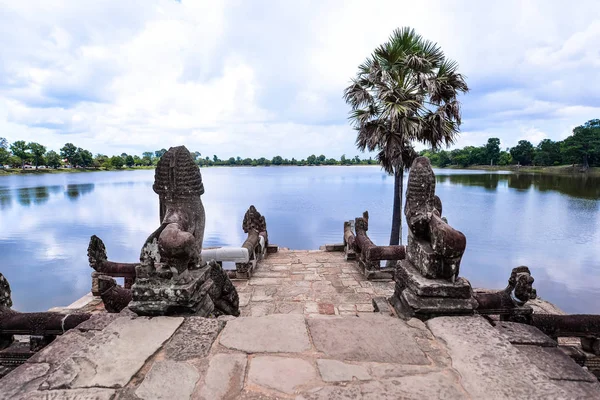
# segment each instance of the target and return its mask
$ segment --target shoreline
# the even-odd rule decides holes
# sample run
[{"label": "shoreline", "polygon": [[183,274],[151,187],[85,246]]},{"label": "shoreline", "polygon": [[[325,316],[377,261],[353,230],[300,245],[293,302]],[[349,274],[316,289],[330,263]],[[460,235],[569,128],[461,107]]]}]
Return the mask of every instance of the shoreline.
[{"label": "shoreline", "polygon": [[[600,176],[600,167],[591,167],[586,171],[581,171],[579,166],[566,165],[556,166],[519,166],[514,165],[504,166],[494,166],[476,165],[464,167],[453,165],[439,168],[435,166],[433,168],[444,170],[496,171],[503,171],[515,173],[538,174],[557,175]],[[157,166],[139,166],[135,167],[116,169],[94,168],[85,168],[71,169],[67,168],[53,169],[47,168],[35,170],[36,169],[27,169],[23,170],[19,168],[4,169],[0,169],[0,176],[19,175],[32,175],[49,174],[72,173],[95,172],[108,172],[144,170],[154,170]],[[212,168],[239,168],[244,167],[251,168],[270,167],[268,168],[291,167],[382,167],[378,164],[361,164],[357,165],[262,165],[258,166],[244,165],[224,165],[202,166],[201,169]]]}]

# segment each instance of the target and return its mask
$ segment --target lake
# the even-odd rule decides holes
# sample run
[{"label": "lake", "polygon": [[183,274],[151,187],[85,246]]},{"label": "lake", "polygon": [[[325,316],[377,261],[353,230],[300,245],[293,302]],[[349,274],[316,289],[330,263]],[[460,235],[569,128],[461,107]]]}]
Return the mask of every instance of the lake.
[{"label": "lake", "polygon": [[[554,176],[459,170],[437,170],[437,194],[442,198],[444,214],[452,225],[467,236],[467,249],[462,262],[460,274],[470,280],[474,287],[504,288],[513,266],[526,265],[532,270],[538,294],[570,313],[600,313],[600,178],[577,176]],[[109,259],[124,262],[136,262],[145,239],[159,224],[158,197],[152,190],[154,170],[0,176],[0,270],[11,284],[14,309],[22,311],[40,311],[69,304],[89,292],[91,283],[87,254],[90,235],[97,234],[106,244]],[[252,203],[266,218],[270,242],[293,249],[318,249],[322,244],[342,242],[344,221],[360,216],[364,210],[370,211],[369,235],[376,244],[389,244],[393,180],[377,167],[336,167],[202,168],[202,174],[206,193],[202,197],[206,211],[206,226],[204,246],[240,246],[246,236],[240,226],[245,212]]]}]

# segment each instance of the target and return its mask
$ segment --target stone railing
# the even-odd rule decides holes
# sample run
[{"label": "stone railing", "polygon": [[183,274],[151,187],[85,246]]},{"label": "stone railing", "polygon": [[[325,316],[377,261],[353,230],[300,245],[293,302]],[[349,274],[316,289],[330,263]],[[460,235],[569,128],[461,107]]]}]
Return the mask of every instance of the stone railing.
[{"label": "stone railing", "polygon": [[346,259],[358,259],[358,263],[361,270],[367,279],[393,279],[395,270],[395,267],[380,267],[381,261],[396,261],[405,259],[405,247],[401,245],[389,246],[376,246],[367,235],[368,225],[368,212],[364,211],[363,216],[355,219],[354,224],[355,234],[352,230],[353,221],[348,221],[344,223],[344,249]]},{"label": "stone railing", "polygon": [[241,247],[224,247],[203,249],[201,255],[204,261],[214,260],[221,264],[224,262],[231,262],[235,263],[236,269],[230,273],[230,277],[238,279],[249,279],[256,267],[257,263],[269,253],[277,251],[277,246],[269,246],[268,237],[265,219],[252,204],[246,213],[241,227],[248,236]]}]

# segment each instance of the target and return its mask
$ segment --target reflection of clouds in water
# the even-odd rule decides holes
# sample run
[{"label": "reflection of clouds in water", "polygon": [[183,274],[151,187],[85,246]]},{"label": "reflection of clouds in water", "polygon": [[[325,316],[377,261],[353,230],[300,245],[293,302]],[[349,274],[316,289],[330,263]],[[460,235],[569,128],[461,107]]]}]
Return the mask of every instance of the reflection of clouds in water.
[{"label": "reflection of clouds in water", "polygon": [[[57,305],[67,305],[90,290],[90,271],[86,254],[89,237],[94,233],[105,241],[110,259],[127,262],[138,261],[141,247],[148,235],[158,227],[158,196],[152,191],[153,171],[135,171],[86,174],[59,174],[43,178],[0,181],[0,256],[0,267],[13,285],[15,304],[21,310],[42,310]],[[600,288],[600,222],[599,201],[568,196],[553,190],[539,190],[534,180],[525,191],[510,186],[525,187],[527,182],[509,183],[507,175],[452,172],[438,177],[438,192],[451,225],[466,233],[468,244],[460,273],[478,287],[504,288],[512,267],[525,264],[531,267],[541,296],[555,302],[567,310],[594,312],[593,300]],[[355,218],[365,210],[370,212],[370,236],[376,244],[388,244],[392,201],[393,181],[376,167],[328,167],[310,168],[282,167],[278,168],[215,168],[201,169],[206,192],[202,197],[206,212],[205,246],[239,246],[245,238],[241,225],[244,213],[252,203],[266,218],[271,243],[299,249],[315,249],[322,244],[342,241],[343,221]],[[30,200],[29,207],[13,201],[22,187]],[[13,205],[2,208],[3,194],[5,203]],[[39,187],[48,188],[36,194]],[[406,241],[406,224],[403,229]]]}]

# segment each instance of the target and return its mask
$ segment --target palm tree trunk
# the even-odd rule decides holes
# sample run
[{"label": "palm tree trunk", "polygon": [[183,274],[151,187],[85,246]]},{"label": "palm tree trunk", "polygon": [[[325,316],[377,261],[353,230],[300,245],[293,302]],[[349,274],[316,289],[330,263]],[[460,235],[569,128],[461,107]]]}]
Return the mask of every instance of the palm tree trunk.
[{"label": "palm tree trunk", "polygon": [[390,245],[397,245],[401,243],[402,239],[402,201],[403,179],[403,167],[396,167],[394,173],[394,195],[393,206],[392,223],[390,239]]}]

